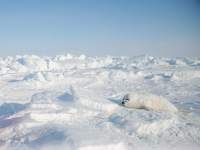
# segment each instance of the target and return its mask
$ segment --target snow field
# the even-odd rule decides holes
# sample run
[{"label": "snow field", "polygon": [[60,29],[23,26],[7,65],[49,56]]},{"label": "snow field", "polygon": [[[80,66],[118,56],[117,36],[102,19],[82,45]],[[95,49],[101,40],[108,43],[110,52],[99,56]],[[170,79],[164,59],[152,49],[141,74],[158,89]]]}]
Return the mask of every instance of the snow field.
[{"label": "snow field", "polygon": [[[146,55],[142,56],[128,57],[124,56],[118,57],[106,56],[108,57],[97,57],[75,56],[68,54],[63,54],[52,57],[45,56],[43,57],[26,55],[22,56],[0,58],[0,149],[5,150],[49,150],[53,149],[86,150],[94,150],[103,149],[108,150],[157,149],[199,149],[200,145],[200,59],[196,58],[177,58],[173,59],[163,58],[154,58]],[[121,106],[122,99],[124,95],[131,92],[146,92],[161,96],[168,100],[179,109],[189,111],[192,115],[181,112],[176,113],[161,111],[148,111],[140,109],[132,109]]]}]

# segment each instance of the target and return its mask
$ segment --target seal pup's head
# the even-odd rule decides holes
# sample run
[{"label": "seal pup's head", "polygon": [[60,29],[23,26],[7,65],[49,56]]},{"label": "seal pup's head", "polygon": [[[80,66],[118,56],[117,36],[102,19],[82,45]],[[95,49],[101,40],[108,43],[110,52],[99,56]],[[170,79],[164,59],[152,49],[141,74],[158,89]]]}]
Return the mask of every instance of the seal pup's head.
[{"label": "seal pup's head", "polygon": [[130,94],[126,94],[123,98],[122,105],[125,106],[127,105],[125,104],[128,104],[130,99],[129,95],[130,97]]},{"label": "seal pup's head", "polygon": [[122,105],[126,107],[140,109],[138,108],[142,108],[142,107],[139,100],[140,98],[139,99],[140,94],[136,93],[130,93],[126,94],[123,98]]}]

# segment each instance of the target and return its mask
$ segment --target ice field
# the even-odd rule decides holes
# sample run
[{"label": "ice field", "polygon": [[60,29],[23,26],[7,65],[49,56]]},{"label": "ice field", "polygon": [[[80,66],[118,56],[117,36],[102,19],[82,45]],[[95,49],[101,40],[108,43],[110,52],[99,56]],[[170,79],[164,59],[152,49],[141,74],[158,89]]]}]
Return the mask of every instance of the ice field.
[{"label": "ice field", "polygon": [[[180,57],[172,59],[166,58],[156,58],[144,55],[131,57],[125,56],[113,57],[115,56],[97,57],[75,56],[68,54],[64,54],[53,57],[45,56],[43,57],[26,55],[22,56],[0,58],[0,149],[3,150],[107,150],[130,150],[153,149],[171,149],[182,150],[191,149],[195,150],[200,149],[200,58],[184,58]],[[121,104],[123,96],[130,92],[148,92],[165,98],[178,108],[190,112],[190,113],[163,111],[147,111],[143,109],[124,108]]]}]

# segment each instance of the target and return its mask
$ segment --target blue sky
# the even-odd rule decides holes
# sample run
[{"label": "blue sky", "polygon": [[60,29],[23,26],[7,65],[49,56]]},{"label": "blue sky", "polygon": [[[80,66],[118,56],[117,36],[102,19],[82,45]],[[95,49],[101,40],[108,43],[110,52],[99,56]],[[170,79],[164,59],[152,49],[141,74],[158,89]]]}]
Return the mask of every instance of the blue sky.
[{"label": "blue sky", "polygon": [[7,56],[11,56],[27,54],[29,55],[33,54],[41,56],[45,55],[52,56],[63,53],[69,53],[75,55],[98,56],[113,55],[111,56],[128,55],[134,56],[145,54],[156,57],[177,57],[179,56],[200,57],[200,2],[197,0],[1,0],[0,5],[0,57]]}]

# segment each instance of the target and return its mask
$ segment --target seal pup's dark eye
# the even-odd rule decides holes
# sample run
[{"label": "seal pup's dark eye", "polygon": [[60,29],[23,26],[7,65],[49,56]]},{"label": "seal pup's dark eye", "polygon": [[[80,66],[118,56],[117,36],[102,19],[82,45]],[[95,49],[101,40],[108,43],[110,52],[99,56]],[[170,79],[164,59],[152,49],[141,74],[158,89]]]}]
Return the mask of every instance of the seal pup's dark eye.
[{"label": "seal pup's dark eye", "polygon": [[130,99],[125,99],[128,100]]}]

